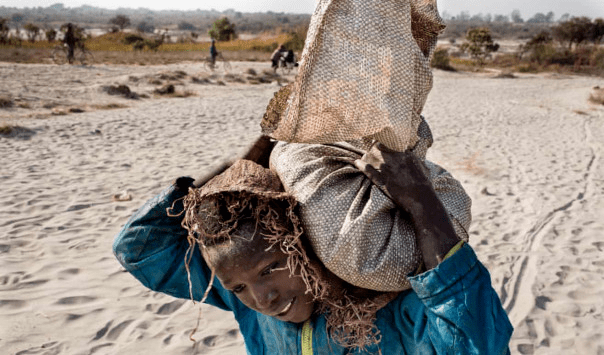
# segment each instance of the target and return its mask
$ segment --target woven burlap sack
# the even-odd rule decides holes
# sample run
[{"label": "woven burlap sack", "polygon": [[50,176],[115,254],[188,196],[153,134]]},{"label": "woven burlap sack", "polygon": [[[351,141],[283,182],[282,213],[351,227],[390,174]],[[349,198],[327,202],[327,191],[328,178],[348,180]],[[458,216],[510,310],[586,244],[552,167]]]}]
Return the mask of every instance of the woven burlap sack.
[{"label": "woven burlap sack", "polygon": [[[295,197],[299,206],[299,214],[305,234],[317,256],[326,267],[338,277],[355,286],[380,291],[401,291],[411,287],[407,276],[416,273],[421,261],[421,252],[417,247],[415,230],[409,216],[392,202],[387,195],[351,163],[364,153],[347,144],[304,144],[279,142],[271,155],[271,169],[276,171],[286,191]],[[471,200],[459,182],[448,172],[436,164],[425,161],[428,178],[447,212],[458,237],[466,241],[471,220]]]},{"label": "woven burlap sack", "polygon": [[403,151],[414,146],[417,141],[416,133],[420,122],[420,114],[432,85],[430,59],[436,44],[437,36],[445,27],[437,11],[435,0],[319,0],[311,21],[297,76],[294,83],[277,94],[271,103],[262,123],[264,133],[283,141],[303,143],[330,143],[354,140],[369,142],[374,139],[395,150]]}]

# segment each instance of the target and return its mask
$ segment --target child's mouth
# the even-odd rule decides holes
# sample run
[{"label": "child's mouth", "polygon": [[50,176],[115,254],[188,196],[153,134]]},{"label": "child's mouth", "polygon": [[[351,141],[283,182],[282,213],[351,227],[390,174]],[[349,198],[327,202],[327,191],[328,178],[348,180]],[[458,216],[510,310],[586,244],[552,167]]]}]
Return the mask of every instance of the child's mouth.
[{"label": "child's mouth", "polygon": [[291,308],[295,300],[295,298],[294,298],[275,316],[277,317],[281,317],[285,315]]}]

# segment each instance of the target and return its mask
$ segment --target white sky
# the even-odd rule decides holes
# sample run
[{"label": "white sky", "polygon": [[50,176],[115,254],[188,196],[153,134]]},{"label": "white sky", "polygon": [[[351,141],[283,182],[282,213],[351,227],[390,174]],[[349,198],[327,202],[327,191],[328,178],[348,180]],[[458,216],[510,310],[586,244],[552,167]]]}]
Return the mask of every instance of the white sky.
[{"label": "white sky", "polygon": [[[102,8],[115,9],[120,7],[129,8],[137,8],[141,7],[154,10],[169,9],[177,10],[214,9],[221,11],[231,8],[243,12],[264,12],[268,11],[296,13],[312,13],[316,0],[178,0],[130,0],[126,1],[122,0],[0,0],[0,6],[15,7],[46,7],[52,4],[60,2],[67,7],[77,7],[84,4]],[[471,14],[485,13],[509,15],[513,9],[519,9],[524,19],[528,19],[537,12],[546,13],[553,10],[556,19],[565,13],[575,16],[604,17],[604,0],[480,0],[470,1],[448,0],[437,0],[440,12],[446,11],[453,16],[462,11],[467,11]]]}]

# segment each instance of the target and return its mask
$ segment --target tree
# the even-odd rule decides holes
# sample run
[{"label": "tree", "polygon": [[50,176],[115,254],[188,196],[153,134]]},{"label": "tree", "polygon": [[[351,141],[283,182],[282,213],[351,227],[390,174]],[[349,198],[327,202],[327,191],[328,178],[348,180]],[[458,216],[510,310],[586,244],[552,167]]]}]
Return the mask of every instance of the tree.
[{"label": "tree", "polygon": [[542,31],[536,35],[532,38],[525,44],[520,47],[520,56],[525,53],[529,53],[531,60],[543,64],[547,59],[551,57],[555,49],[551,46],[553,39],[548,31]]},{"label": "tree", "polygon": [[553,12],[551,11],[547,13],[546,18],[546,22],[548,23],[552,23],[554,19],[554,15],[555,16]]},{"label": "tree", "polygon": [[520,10],[516,9],[514,10],[513,10],[511,14],[511,18],[514,23],[523,23],[524,21],[521,16]]},{"label": "tree", "polygon": [[552,28],[554,38],[563,43],[568,43],[570,50],[573,44],[579,45],[583,42],[590,39],[590,35],[593,31],[594,26],[588,17],[574,17],[569,20],[562,22]]},{"label": "tree", "polygon": [[28,38],[30,42],[35,42],[36,39],[40,33],[40,28],[32,23],[27,23],[24,27],[25,31],[26,30]]},{"label": "tree", "polygon": [[485,27],[480,28],[473,28],[469,30],[466,36],[467,42],[460,47],[462,51],[467,52],[481,65],[485,64],[486,59],[491,53],[496,52],[499,48],[499,44],[494,43],[489,28]]},{"label": "tree", "polygon": [[45,32],[46,37],[49,42],[54,42],[54,39],[55,41],[57,35],[57,31],[53,28],[49,28],[51,29],[47,29]]},{"label": "tree", "polygon": [[536,13],[533,17],[527,20],[527,23],[546,23],[547,21],[547,17],[545,14],[541,13]]},{"label": "tree", "polygon": [[124,15],[117,15],[109,20],[109,24],[112,24],[119,27],[120,31],[122,31],[127,27],[131,25],[130,18]]},{"label": "tree", "polygon": [[509,22],[509,17],[505,15],[495,15],[494,18],[494,22],[502,23],[506,23]]},{"label": "tree", "polygon": [[235,29],[235,25],[230,22],[227,17],[222,17],[214,22],[212,28],[208,32],[211,38],[220,41],[228,41],[236,39],[237,35]]},{"label": "tree", "polygon": [[197,29],[193,24],[185,21],[181,21],[178,25],[178,29],[182,31],[196,31]]},{"label": "tree", "polygon": [[590,35],[590,39],[594,44],[598,45],[604,37],[604,19],[600,18],[598,18],[594,20],[591,34]]},{"label": "tree", "polygon": [[141,32],[142,33],[152,33],[156,30],[155,29],[154,25],[150,22],[143,20],[136,26],[137,31]]},{"label": "tree", "polygon": [[485,22],[482,13],[478,13],[480,14],[476,14],[470,18],[470,21],[475,22]]},{"label": "tree", "polygon": [[462,11],[457,17],[456,19],[461,22],[465,22],[469,21],[471,17],[468,11]]},{"label": "tree", "polygon": [[9,32],[8,19],[4,18],[0,18],[0,44],[4,44],[8,43],[8,34]]}]

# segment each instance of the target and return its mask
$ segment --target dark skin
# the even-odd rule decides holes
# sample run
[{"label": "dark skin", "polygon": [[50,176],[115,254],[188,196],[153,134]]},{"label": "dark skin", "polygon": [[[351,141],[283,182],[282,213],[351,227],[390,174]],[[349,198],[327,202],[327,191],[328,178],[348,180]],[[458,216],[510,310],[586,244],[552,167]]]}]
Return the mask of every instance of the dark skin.
[{"label": "dark skin", "polygon": [[[385,193],[390,197],[397,206],[409,213],[414,226],[417,242],[423,257],[425,269],[430,270],[437,266],[443,260],[445,256],[459,241],[446,211],[436,194],[426,174],[426,169],[422,161],[409,151],[401,152],[394,151],[378,143],[360,159],[355,161],[355,166]],[[266,136],[261,136],[250,146],[240,158],[251,160],[256,162],[264,167],[268,167],[270,152],[276,143]],[[223,172],[234,162],[230,161],[221,165],[209,173],[195,180],[194,187],[201,187],[214,176]]]},{"label": "dark skin", "polygon": [[224,288],[231,291],[246,306],[258,312],[287,322],[300,323],[310,318],[315,308],[315,303],[312,294],[307,292],[307,288],[298,270],[292,274],[287,266],[288,255],[284,254],[277,246],[272,246],[263,238],[267,231],[259,230],[254,223],[249,221],[241,224],[232,238],[230,242],[214,246],[208,246],[203,249],[203,256],[207,264],[213,269]]},{"label": "dark skin", "polygon": [[389,149],[383,145],[378,143],[360,159],[355,161],[355,166],[392,199],[395,204],[410,214],[414,227],[418,246],[422,254],[426,270],[431,270],[444,260],[445,256],[459,241],[446,211],[436,194],[425,172],[425,164],[409,151],[397,152]]}]

